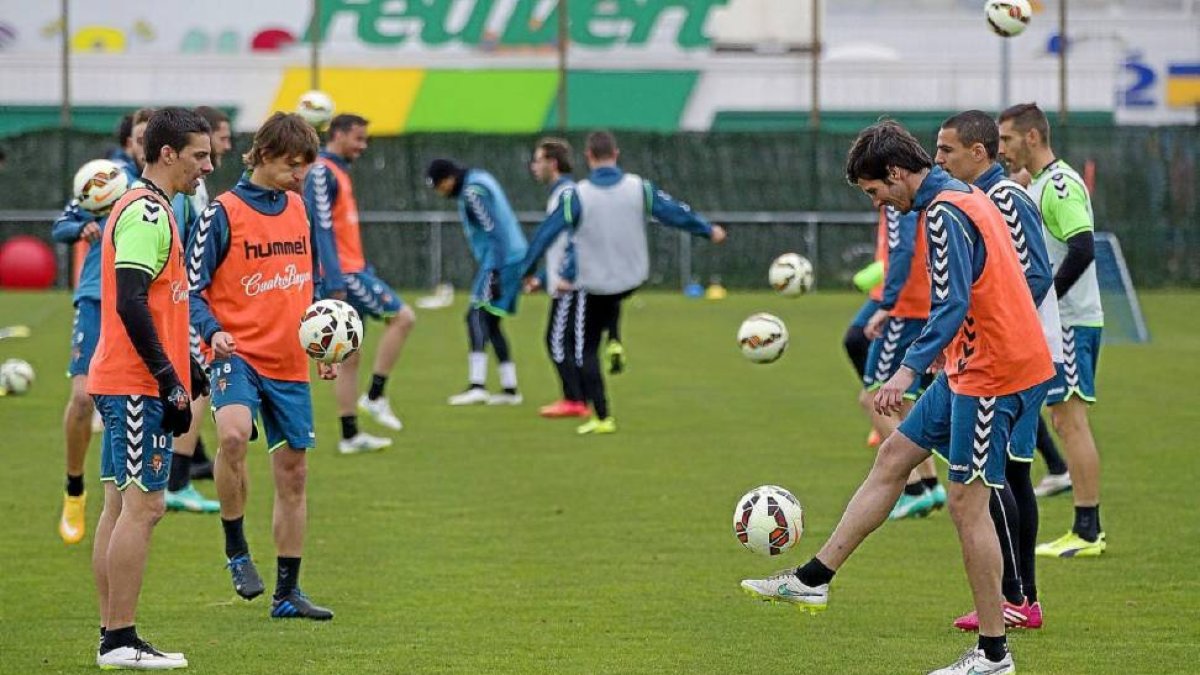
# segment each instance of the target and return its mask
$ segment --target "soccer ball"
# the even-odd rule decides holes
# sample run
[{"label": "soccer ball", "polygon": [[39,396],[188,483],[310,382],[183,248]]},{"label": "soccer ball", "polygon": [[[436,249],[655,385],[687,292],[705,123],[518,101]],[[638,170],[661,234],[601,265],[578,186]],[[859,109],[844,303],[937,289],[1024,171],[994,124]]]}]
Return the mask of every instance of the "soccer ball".
[{"label": "soccer ball", "polygon": [[360,348],[362,339],[363,325],[357,312],[347,303],[334,299],[325,299],[313,303],[305,312],[299,326],[299,339],[307,354],[315,360],[325,363],[340,363]]},{"label": "soccer ball", "polygon": [[27,393],[35,378],[34,370],[30,364],[24,360],[12,358],[5,361],[0,366],[0,388],[8,394],[18,395]]},{"label": "soccer ball", "polygon": [[811,289],[814,278],[812,265],[809,260],[795,253],[785,253],[774,260],[769,268],[768,276],[771,286],[779,293],[786,296],[795,296],[803,294]]},{"label": "soccer ball", "polygon": [[334,113],[334,102],[327,94],[319,90],[310,90],[301,95],[298,101],[296,112],[311,125],[319,130],[329,123]]},{"label": "soccer ball", "polygon": [[742,323],[737,336],[739,345],[744,356],[752,362],[764,364],[773,362],[779,359],[786,349],[789,338],[787,328],[778,317],[764,313],[758,313],[749,317]]},{"label": "soccer ball", "polygon": [[128,178],[124,169],[113,161],[102,159],[96,159],[86,163],[75,173],[73,185],[74,194],[81,207],[95,214],[106,212],[129,188]]},{"label": "soccer ball", "polygon": [[985,6],[985,12],[988,25],[997,34],[1003,37],[1013,37],[1023,32],[1026,28],[1032,16],[1032,9],[1028,0],[988,0]]},{"label": "soccer ball", "polygon": [[764,555],[773,556],[784,552],[794,546],[803,533],[803,510],[797,498],[786,489],[772,485],[763,485],[750,491],[737,501],[733,517],[733,530],[738,541],[749,550]]}]

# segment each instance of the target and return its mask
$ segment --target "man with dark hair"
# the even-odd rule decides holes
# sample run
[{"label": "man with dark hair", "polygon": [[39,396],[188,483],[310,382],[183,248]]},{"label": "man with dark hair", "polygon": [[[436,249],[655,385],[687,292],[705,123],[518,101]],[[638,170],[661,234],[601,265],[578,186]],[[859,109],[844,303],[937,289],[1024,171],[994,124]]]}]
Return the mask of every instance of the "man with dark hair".
[{"label": "man with dark hair", "polygon": [[[930,286],[924,235],[915,212],[903,214],[889,206],[879,210],[880,231],[877,256],[884,261],[884,286],[878,306],[866,323],[863,334],[872,340],[866,361],[860,403],[869,412],[873,426],[878,432],[881,440],[891,435],[925,389],[929,378],[924,376],[915,380],[907,391],[898,416],[877,414],[872,408],[873,394],[895,374],[907,349],[922,332],[929,316]],[[942,508],[946,502],[945,488],[939,484],[936,466],[931,456],[914,470],[888,519],[924,518],[933,510]]]},{"label": "man with dark hair", "polygon": [[[573,303],[574,295],[563,282],[564,267],[569,263],[570,236],[565,230],[546,250],[545,283],[538,280],[529,286],[530,291],[543,284],[551,299],[545,342],[560,381],[563,395],[561,399],[539,409],[539,415],[549,418],[576,417],[588,415],[578,368],[573,357],[575,340],[574,317],[576,309]],[[556,209],[565,190],[575,185],[571,177],[570,146],[564,139],[544,138],[536,146],[530,166],[531,173],[537,181],[550,187],[550,193],[545,212],[549,215]]]},{"label": "man with dark hair", "polygon": [[167,669],[188,666],[182,654],[159,651],[136,634],[135,616],[152,530],[164,512],[163,493],[170,467],[172,438],[186,432],[191,422],[190,395],[198,394],[206,383],[188,353],[188,284],[183,251],[169,201],[176,192],[190,192],[202,175],[211,172],[209,129],[204,119],[183,108],[164,108],[151,115],[145,129],[146,167],[141,179],[116,203],[102,241],[100,338],[88,375],[88,387],[105,422],[100,478],[105,485],[105,504],[96,532],[92,563],[99,597],[101,642],[96,659],[100,668]]},{"label": "man with dark hair", "polygon": [[[75,310],[71,335],[71,356],[67,373],[71,380],[71,390],[63,416],[66,483],[58,531],[65,544],[79,543],[86,534],[86,494],[84,476],[86,458],[92,435],[103,431],[103,423],[91,397],[87,393],[87,374],[99,338],[100,324],[100,274],[101,248],[98,244],[108,223],[111,208],[97,214],[84,209],[74,195],[53,225],[51,236],[55,241],[74,245],[74,255],[82,260],[73,298]],[[124,169],[128,185],[134,185],[140,173],[140,163],[126,150],[133,151],[134,117],[132,113],[123,117],[115,135],[122,144],[106,157]],[[139,148],[148,116],[141,115],[137,127]]]},{"label": "man with dark hair", "polygon": [[[165,498],[167,510],[212,513],[219,512],[219,502],[203,497],[192,483],[192,479],[213,479],[213,464],[207,457],[200,433],[209,405],[208,396],[193,399],[193,421],[190,430],[176,441],[172,469]],[[193,195],[177,194],[173,200],[172,206],[181,229],[183,239],[187,241],[192,227],[210,202],[206,181],[201,179]],[[223,157],[232,147],[229,121],[227,115],[218,109],[206,106],[198,106],[193,110],[209,123],[211,130],[211,158],[215,169],[220,168]],[[201,363],[208,363],[201,349],[200,338],[192,328],[191,342],[192,357]]]},{"label": "man with dark hair", "polygon": [[584,395],[593,408],[593,418],[576,429],[578,434],[608,434],[617,431],[615,419],[610,415],[599,358],[599,347],[604,330],[609,327],[622,301],[645,282],[649,274],[649,258],[646,231],[647,215],[664,224],[721,243],[726,238],[722,226],[713,225],[646,179],[624,172],[618,165],[619,153],[614,136],[605,130],[588,135],[585,155],[591,172],[589,177],[564,193],[558,206],[540,225],[521,266],[523,276],[533,270],[550,244],[566,231],[570,232],[574,253],[573,275],[564,277],[569,283],[564,287],[574,293],[576,332],[575,359],[581,373]]},{"label": "man with dark hair", "polygon": [[1096,401],[1095,379],[1104,321],[1094,257],[1094,219],[1090,196],[1082,177],[1056,156],[1051,148],[1048,119],[1035,103],[1015,105],[1005,110],[999,117],[999,154],[1011,169],[1026,169],[1033,176],[1029,191],[1039,208],[1046,233],[1046,245],[1054,270],[1054,289],[1058,297],[1062,326],[1063,362],[1047,396],[1052,422],[1063,444],[1071,474],[1044,479],[1046,495],[1072,485],[1075,513],[1072,530],[1055,541],[1037,546],[1036,555],[1067,558],[1100,556],[1107,547],[1100,519],[1100,460],[1088,419],[1088,407]]},{"label": "man with dark hair", "polygon": [[[515,314],[521,287],[521,263],[528,249],[525,235],[501,185],[490,173],[482,169],[464,167],[452,159],[440,158],[432,161],[427,170],[427,185],[444,198],[456,199],[468,244],[478,264],[466,320],[469,340],[467,389],[450,397],[447,402],[453,406],[482,404],[493,405],[520,405],[524,400],[518,390],[517,370],[501,325],[501,319]],[[486,389],[487,363],[486,346],[490,343],[496,356],[501,391],[490,395]]]},{"label": "man with dark hair", "polygon": [[[386,323],[375,355],[370,389],[357,399],[357,407],[371,415],[377,423],[393,431],[402,430],[402,423],[392,410],[384,389],[416,319],[415,313],[386,282],[379,278],[365,259],[359,224],[359,215],[349,171],[351,163],[357,160],[367,148],[367,120],[357,114],[339,114],[330,121],[327,144],[305,179],[304,196],[313,222],[320,262],[319,276],[325,296],[347,301],[364,319],[373,317]],[[356,409],[361,349],[344,361],[334,387],[341,428],[340,453],[347,454],[375,451],[392,445],[391,439],[378,437],[359,430]]]},{"label": "man with dark hair", "polygon": [[108,159],[119,162],[132,171],[137,167],[132,153],[133,119],[133,113],[128,113],[121,117],[114,135],[118,146],[109,153]]},{"label": "man with dark hair", "polygon": [[742,581],[743,590],[762,599],[789,602],[812,612],[826,608],[830,581],[860,544],[884,522],[910,471],[934,451],[949,462],[949,508],[961,542],[965,567],[979,619],[979,642],[951,666],[935,671],[934,675],[1000,674],[1016,672],[1006,644],[1000,585],[1000,550],[987,508],[992,488],[1003,485],[1005,450],[1014,431],[1037,413],[1054,369],[1022,269],[1001,214],[982,192],[954,179],[934,164],[915,138],[896,122],[885,121],[864,129],[853,144],[847,160],[846,178],[869,195],[875,208],[891,206],[903,212],[918,210],[930,256],[931,312],[924,330],[908,349],[896,374],[878,390],[874,404],[879,413],[896,413],[910,384],[931,368],[944,368],[895,433],[883,442],[867,478],[853,496],[832,536],[808,563],[765,579]]},{"label": "man with dark hair", "polygon": [[[970,109],[944,121],[937,135],[936,163],[956,178],[984,190],[1003,216],[1033,299],[1038,308],[1040,323],[1055,364],[1062,363],[1061,329],[1057,299],[1053,291],[1051,269],[1042,232],[1042,222],[1036,206],[1021,186],[1006,178],[1004,168],[997,162],[999,134],[995,119],[982,111]],[[1008,448],[1005,489],[993,491],[990,501],[991,513],[1001,547],[1003,567],[1002,587],[1005,621],[1008,627],[1041,628],[1042,612],[1036,589],[1034,549],[1038,530],[1038,508],[1029,469],[1038,437],[1046,432],[1040,414],[1026,419],[1033,424],[1014,429]],[[973,612],[957,619],[955,626],[964,630],[977,630],[979,617]]]},{"label": "man with dark hair", "polygon": [[[306,452],[315,445],[308,358],[294,331],[314,297],[314,229],[298,191],[321,146],[317,134],[299,115],[277,112],[261,126],[245,159],[249,172],[232,190],[217,197],[198,219],[188,243],[191,290],[191,322],[212,356],[213,407],[221,449],[216,460],[216,477],[227,560],[235,591],[249,601],[265,590],[252,559],[243,526],[248,490],[246,455],[249,441],[257,436],[255,418],[261,416],[275,478],[274,531],[277,554],[277,582],[270,615],[275,618],[332,619],[333,612],[313,604],[297,585],[306,527]],[[316,364],[321,379],[335,379],[336,365]]]}]

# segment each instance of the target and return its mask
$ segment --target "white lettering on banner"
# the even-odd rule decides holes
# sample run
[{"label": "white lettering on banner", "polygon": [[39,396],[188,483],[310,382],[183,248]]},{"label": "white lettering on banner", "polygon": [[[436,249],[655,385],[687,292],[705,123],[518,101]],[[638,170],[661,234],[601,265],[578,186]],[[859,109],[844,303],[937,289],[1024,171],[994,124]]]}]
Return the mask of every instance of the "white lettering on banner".
[{"label": "white lettering on banner", "polygon": [[302,287],[312,280],[312,272],[299,273],[293,263],[286,266],[282,274],[277,273],[270,277],[265,278],[261,272],[242,277],[241,282],[244,287],[247,296],[256,296],[263,293],[275,290],[285,290],[295,287]]}]

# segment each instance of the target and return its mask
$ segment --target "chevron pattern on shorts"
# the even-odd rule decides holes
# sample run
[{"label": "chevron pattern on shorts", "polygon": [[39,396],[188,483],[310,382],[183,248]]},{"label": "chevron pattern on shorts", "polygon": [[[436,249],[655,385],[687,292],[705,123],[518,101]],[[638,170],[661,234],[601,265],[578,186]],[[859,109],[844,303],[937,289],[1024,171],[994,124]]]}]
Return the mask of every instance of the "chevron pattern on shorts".
[{"label": "chevron pattern on shorts", "polygon": [[875,382],[882,384],[890,378],[894,371],[893,365],[898,353],[898,343],[903,332],[904,320],[900,318],[892,317],[888,321],[882,340],[881,349],[875,373]]},{"label": "chevron pattern on shorts", "polygon": [[974,471],[983,472],[988,459],[990,447],[990,439],[995,412],[996,397],[980,397],[974,428],[972,463]]},{"label": "chevron pattern on shorts", "polygon": [[144,401],[141,395],[131,395],[126,402],[125,417],[126,449],[126,469],[129,479],[140,480],[143,464],[143,456],[145,431],[144,426]]},{"label": "chevron pattern on shorts", "polygon": [[1064,327],[1062,332],[1063,346],[1063,354],[1064,360],[1063,364],[1066,383],[1068,389],[1078,387],[1080,382],[1078,364],[1077,362],[1073,327]]}]

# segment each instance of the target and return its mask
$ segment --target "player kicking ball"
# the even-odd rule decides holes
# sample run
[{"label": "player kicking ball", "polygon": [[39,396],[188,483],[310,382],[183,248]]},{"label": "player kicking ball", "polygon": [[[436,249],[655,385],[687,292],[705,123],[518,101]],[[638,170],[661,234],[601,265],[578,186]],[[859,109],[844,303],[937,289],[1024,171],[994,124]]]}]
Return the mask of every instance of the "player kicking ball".
[{"label": "player kicking ball", "polygon": [[[264,592],[264,584],[251,557],[243,526],[249,479],[245,464],[248,442],[258,436],[254,417],[261,417],[271,459],[275,485],[273,528],[277,553],[277,579],[270,617],[331,620],[334,612],[314,604],[299,588],[299,576],[306,526],[307,451],[315,445],[308,358],[294,331],[314,297],[313,274],[314,242],[303,199],[297,192],[318,152],[319,140],[314,130],[296,114],[276,113],[261,126],[245,159],[250,171],[232,190],[217,197],[192,228],[188,244],[192,324],[210,351],[212,401],[220,447],[215,464],[215,477],[225,538],[225,552],[235,591],[249,601]],[[317,363],[318,376],[329,381],[337,377],[337,366]]]},{"label": "player kicking ball", "polygon": [[930,254],[931,308],[928,323],[906,353],[898,370],[879,390],[873,403],[880,414],[897,412],[911,383],[932,367],[945,367],[895,432],[880,447],[872,469],[851,500],[831,537],[808,563],[765,579],[743,580],[741,588],[760,599],[792,603],[811,611],[825,609],[833,576],[872,532],[885,522],[910,472],[935,450],[949,462],[949,512],[956,527],[979,622],[978,642],[950,666],[934,671],[932,675],[984,675],[1014,673],[1016,669],[1007,645],[1002,607],[1000,546],[989,513],[990,492],[1004,483],[1007,445],[1014,432],[1038,414],[1054,369],[1034,304],[1004,218],[984,193],[957,180],[936,165],[914,137],[896,122],[885,121],[864,129],[853,144],[846,165],[847,179],[868,194],[877,209],[889,204],[902,212],[918,211]]}]

